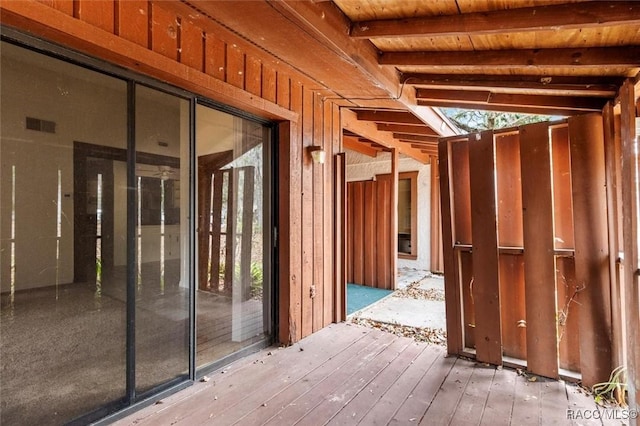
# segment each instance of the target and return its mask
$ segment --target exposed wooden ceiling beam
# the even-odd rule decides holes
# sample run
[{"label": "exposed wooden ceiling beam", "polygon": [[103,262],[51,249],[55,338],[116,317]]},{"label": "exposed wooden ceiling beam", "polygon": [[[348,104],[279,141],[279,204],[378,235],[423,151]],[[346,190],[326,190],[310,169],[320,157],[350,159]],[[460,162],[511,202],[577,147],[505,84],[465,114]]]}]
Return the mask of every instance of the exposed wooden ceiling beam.
[{"label": "exposed wooden ceiling beam", "polygon": [[430,146],[415,144],[410,144],[413,148],[421,150],[423,152],[437,154],[438,148],[437,144]]},{"label": "exposed wooden ceiling beam", "polygon": [[477,51],[405,51],[384,52],[380,54],[379,63],[383,65],[408,66],[430,66],[464,68],[474,68],[507,69],[515,67],[534,67],[538,68],[553,67],[580,67],[584,66],[635,67],[640,66],[640,46],[631,46],[617,47],[565,48],[539,49],[487,50]]},{"label": "exposed wooden ceiling beam", "polygon": [[437,100],[474,103],[492,105],[516,106],[527,107],[531,106],[538,107],[548,107],[580,111],[601,111],[607,100],[603,98],[583,97],[551,96],[495,93],[488,91],[454,90],[432,89],[416,89],[416,98],[420,100]]},{"label": "exposed wooden ceiling beam", "polygon": [[621,24],[635,24],[640,22],[640,4],[636,1],[597,1],[581,3],[578,7],[574,4],[561,4],[493,11],[440,16],[382,20],[373,20],[357,22],[352,25],[350,35],[355,38],[403,37],[426,36],[430,37],[441,36],[463,36],[506,33],[598,27]]},{"label": "exposed wooden ceiling beam", "polygon": [[[296,27],[292,31],[282,27],[278,33],[286,36],[277,46],[284,51],[281,57],[290,56],[292,63],[307,69],[308,57],[314,57],[319,54],[310,43],[303,47],[292,46],[291,33],[306,33],[323,49],[331,50],[331,54],[325,59],[339,62],[348,62],[362,78],[385,92],[388,96],[412,111],[426,123],[443,136],[456,135],[456,128],[429,107],[418,108],[409,91],[397,95],[401,87],[398,74],[395,70],[377,66],[378,49],[367,40],[355,40],[349,36],[350,21],[333,1],[313,2],[294,0],[275,1],[263,2],[278,12]],[[256,33],[252,40],[263,40],[270,52],[274,49],[273,40],[264,39],[264,33],[276,32],[276,25],[260,12],[253,13],[255,6],[251,3],[252,15],[260,17],[245,30]],[[344,74],[338,71],[334,65],[321,70],[330,74],[328,77],[340,79],[344,82]],[[234,16],[238,15],[238,2],[226,2],[232,4]],[[210,8],[216,10],[219,2],[198,2],[199,6],[203,3],[210,3]],[[308,55],[301,55],[300,52],[313,52]],[[266,20],[272,24],[268,26],[263,25]],[[340,87],[349,87],[349,84],[338,85]],[[242,31],[243,36],[250,35]],[[321,69],[314,69],[318,74]],[[348,98],[361,96],[344,96]]]},{"label": "exposed wooden ceiling beam", "polygon": [[377,126],[379,131],[400,132],[410,134],[429,136],[433,136],[440,137],[434,130],[427,126],[413,125],[396,124],[382,123],[378,123]]},{"label": "exposed wooden ceiling beam", "polygon": [[377,157],[378,150],[375,149],[368,145],[359,142],[357,137],[345,135],[343,137],[343,148],[360,153],[374,158]]},{"label": "exposed wooden ceiling beam", "polygon": [[393,133],[393,137],[400,140],[407,140],[420,142],[431,143],[437,143],[438,141],[438,137],[433,137],[417,135],[400,133]]},{"label": "exposed wooden ceiling beam", "polygon": [[526,106],[528,107],[510,105],[485,104],[450,100],[418,100],[419,105],[444,108],[455,108],[475,110],[481,110],[501,112],[518,113],[542,115],[559,116],[565,117],[585,113],[585,111],[562,109],[547,107],[540,107]]},{"label": "exposed wooden ceiling beam", "polygon": [[596,96],[615,97],[618,88],[624,80],[623,78],[609,77],[556,76],[506,75],[449,74],[407,73],[402,75],[402,80],[405,84],[417,86],[468,87],[498,88],[538,90],[574,91]]},{"label": "exposed wooden ceiling beam", "polygon": [[[409,156],[427,165],[430,157],[406,144],[404,144],[393,138],[392,132],[379,131],[375,122],[370,121],[360,120],[358,115],[353,111],[343,108],[341,111],[341,121],[343,128],[351,132],[366,138],[387,148],[396,148],[399,153]],[[406,114],[407,116],[415,118],[410,114]]]},{"label": "exposed wooden ceiling beam", "polygon": [[408,112],[402,111],[390,111],[384,110],[380,111],[372,110],[358,110],[356,112],[358,120],[367,121],[371,121],[381,123],[401,124],[424,125],[422,121]]},{"label": "exposed wooden ceiling beam", "polygon": [[386,151],[385,147],[369,139],[361,137],[359,137],[358,140],[361,143],[379,152]]}]

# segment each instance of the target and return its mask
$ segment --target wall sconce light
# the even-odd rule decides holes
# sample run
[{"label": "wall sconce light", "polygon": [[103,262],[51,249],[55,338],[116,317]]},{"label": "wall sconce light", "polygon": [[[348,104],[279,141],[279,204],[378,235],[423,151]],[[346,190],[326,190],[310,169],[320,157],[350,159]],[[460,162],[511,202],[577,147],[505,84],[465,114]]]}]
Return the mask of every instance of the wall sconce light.
[{"label": "wall sconce light", "polygon": [[319,164],[324,164],[326,159],[326,151],[323,150],[322,147],[318,146],[309,146],[308,149],[314,163]]}]

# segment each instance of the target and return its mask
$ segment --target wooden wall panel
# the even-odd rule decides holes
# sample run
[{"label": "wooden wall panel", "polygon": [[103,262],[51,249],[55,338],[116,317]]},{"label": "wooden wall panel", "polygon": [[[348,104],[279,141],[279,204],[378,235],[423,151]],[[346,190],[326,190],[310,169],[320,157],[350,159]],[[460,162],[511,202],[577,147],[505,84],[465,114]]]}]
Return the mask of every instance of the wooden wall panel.
[{"label": "wooden wall panel", "polygon": [[472,239],[471,224],[471,200],[470,189],[469,166],[469,145],[465,142],[455,142],[451,144],[451,166],[449,178],[452,189],[453,199],[453,210],[452,212],[454,221],[453,228],[454,243],[471,244]]},{"label": "wooden wall panel", "polygon": [[205,73],[212,76],[217,79],[222,81],[226,81],[226,43],[212,33],[205,33]]},{"label": "wooden wall panel", "polygon": [[73,16],[74,14],[74,0],[38,0],[39,2],[44,4],[66,14],[66,15]]},{"label": "wooden wall panel", "polygon": [[485,131],[480,138],[469,143],[469,174],[470,180],[474,278],[472,293],[475,305],[476,321],[475,334],[476,356],[479,361],[498,365],[502,364],[501,308],[500,299],[498,253],[497,228],[497,215],[494,173],[486,173],[495,166],[494,134]]},{"label": "wooden wall panel", "polygon": [[389,281],[389,285],[384,287],[394,290],[396,289],[397,281],[398,238],[398,187],[399,171],[398,169],[399,153],[397,148],[391,148],[391,159],[390,204],[390,222],[389,237],[390,255],[388,259],[391,260]]},{"label": "wooden wall panel", "polygon": [[457,262],[459,266],[459,282],[458,284],[461,289],[462,299],[464,338],[464,347],[475,349],[476,345],[475,331],[476,329],[476,321],[475,308],[473,294],[474,277],[473,258],[471,251],[458,251]]},{"label": "wooden wall panel", "polygon": [[258,59],[253,57],[247,56],[245,64],[245,90],[259,97],[262,95],[262,63]]},{"label": "wooden wall panel", "polygon": [[180,48],[180,62],[198,71],[203,72],[204,70],[204,45],[203,30],[188,20],[182,20],[180,28],[181,29]]},{"label": "wooden wall panel", "polygon": [[554,224],[551,144],[549,138],[549,129],[547,122],[523,127],[520,134],[520,153],[523,218],[523,231],[526,316],[527,354],[527,369],[535,374],[553,378],[558,378],[558,335],[556,317],[558,311],[556,296],[556,264],[554,252]]},{"label": "wooden wall panel", "polygon": [[376,219],[377,227],[377,239],[378,243],[377,252],[377,272],[378,288],[383,288],[387,289],[391,288],[391,267],[389,260],[392,252],[389,242],[390,228],[389,224],[391,219],[390,213],[391,207],[391,201],[390,197],[391,191],[391,183],[389,178],[379,178],[377,181],[377,193],[378,207],[376,211],[377,215]]},{"label": "wooden wall panel", "polygon": [[613,102],[608,102],[603,110],[603,122],[605,153],[606,190],[607,198],[607,218],[609,250],[609,270],[611,290],[612,328],[613,343],[612,348],[613,366],[626,365],[626,326],[623,313],[623,290],[621,284],[621,276],[619,266],[617,261],[620,243],[619,239],[620,231],[617,219],[621,213],[618,208],[618,192],[619,176],[617,172],[617,166],[621,161],[620,155],[616,155],[616,150],[619,140],[615,135],[615,118]]},{"label": "wooden wall panel", "polygon": [[438,166],[439,172],[442,233],[442,248],[444,271],[445,301],[447,337],[447,350],[449,354],[457,354],[462,352],[464,346],[463,339],[463,328],[461,308],[462,304],[461,288],[457,273],[458,253],[454,251],[453,208],[452,204],[453,198],[450,178],[451,164],[451,157],[450,142],[442,139],[438,144],[439,161]]},{"label": "wooden wall panel", "polygon": [[431,272],[444,273],[443,248],[442,219],[440,196],[440,187],[438,157],[432,155],[430,158],[431,189],[430,200],[430,228],[431,232],[430,249],[430,266]]},{"label": "wooden wall panel", "polygon": [[276,102],[277,94],[277,73],[275,69],[263,63],[262,78],[262,97],[267,100],[271,102]]},{"label": "wooden wall panel", "polygon": [[[115,24],[115,4],[113,0],[74,0],[74,16],[85,22],[105,31],[112,33],[114,32]],[[69,7],[64,4],[65,11]]]},{"label": "wooden wall panel", "polygon": [[145,0],[130,0],[128,1],[117,1],[117,8],[118,24],[117,33],[120,37],[144,47],[149,47],[149,3]]},{"label": "wooden wall panel", "polygon": [[279,228],[279,238],[288,240],[289,244],[279,244],[280,270],[279,295],[279,305],[284,308],[278,311],[278,340],[285,343],[295,342],[301,339],[302,333],[301,327],[302,311],[300,290],[301,284],[301,235],[300,218],[301,206],[299,194],[301,185],[300,166],[300,148],[291,142],[297,139],[299,135],[299,131],[295,123],[284,122],[279,125],[279,133],[278,156],[283,165],[289,166],[280,168],[278,172],[280,184],[283,191],[279,200],[280,221]]},{"label": "wooden wall panel", "polygon": [[[498,241],[499,247],[510,247],[519,248],[523,246],[522,190],[521,184],[520,145],[519,133],[495,134],[496,182]],[[526,328],[523,323],[526,317],[525,306],[524,266],[522,254],[505,254],[499,256],[499,278],[503,353],[507,356],[520,359],[526,359]]]},{"label": "wooden wall panel", "polygon": [[372,181],[368,181],[364,183],[364,283],[375,288],[377,284],[376,266],[377,262],[376,248],[377,244],[376,234],[377,226],[376,219],[377,197],[376,182]]},{"label": "wooden wall panel", "polygon": [[353,266],[354,258],[354,210],[353,206],[354,194],[354,186],[350,184],[347,185],[346,204],[346,218],[347,216],[346,231],[347,248],[346,257],[346,274],[348,283],[354,283],[354,270]]},{"label": "wooden wall panel", "polygon": [[[317,331],[324,327],[324,263],[325,259],[324,252],[324,245],[326,238],[324,224],[324,208],[325,198],[324,177],[326,162],[322,164],[312,163],[313,172],[313,269],[314,267],[312,296],[313,308],[313,332]],[[313,97],[313,145],[324,147],[324,112],[320,97],[314,92]]]},{"label": "wooden wall panel", "polygon": [[302,104],[302,151],[302,293],[302,334],[304,338],[312,333],[313,315],[312,287],[314,278],[313,255],[314,244],[313,211],[313,164],[307,151],[309,146],[313,145],[313,92],[304,87],[303,91]]},{"label": "wooden wall panel", "polygon": [[522,197],[519,134],[496,135],[496,167],[498,223],[499,246],[522,247],[523,241]]},{"label": "wooden wall panel", "polygon": [[335,200],[336,202],[334,212],[335,212],[334,249],[335,274],[334,285],[334,311],[333,322],[340,322],[346,319],[346,285],[348,281],[347,271],[348,255],[348,238],[346,234],[347,211],[346,206],[346,155],[338,152],[335,156],[334,168],[335,172],[334,176]]},{"label": "wooden wall panel", "polygon": [[279,105],[285,108],[289,108],[290,98],[290,79],[286,74],[282,73],[278,73],[276,82],[277,87],[276,94],[276,100]]},{"label": "wooden wall panel", "polygon": [[[281,150],[289,150],[288,162],[289,170],[285,167],[280,167],[280,177],[290,184],[281,188],[281,203],[280,212],[284,213],[282,209],[289,209],[289,219],[286,223],[289,227],[289,236],[284,235],[285,240],[280,242],[280,247],[289,247],[290,254],[286,257],[281,257],[281,264],[289,259],[290,274],[283,277],[289,282],[289,291],[290,303],[281,307],[289,306],[289,315],[285,320],[284,326],[293,331],[289,340],[279,340],[283,343],[293,343],[303,338],[302,329],[302,238],[303,234],[302,227],[302,200],[301,195],[303,182],[302,177],[303,149],[300,143],[295,142],[302,140],[302,128],[301,123],[292,123],[291,137],[288,146],[280,146]],[[299,84],[292,89],[292,110],[297,111],[302,111],[303,97],[303,86]],[[280,309],[282,319],[282,313],[286,309]],[[286,285],[283,285],[284,289],[286,292]],[[279,161],[285,161],[286,157]],[[279,326],[283,327],[282,321]]]},{"label": "wooden wall panel", "polygon": [[501,254],[499,257],[499,271],[500,303],[501,307],[500,312],[502,344],[504,355],[510,357],[522,360],[527,360],[527,329],[525,325],[526,319],[525,290],[524,259],[522,255],[518,254]]},{"label": "wooden wall panel", "polygon": [[364,284],[364,182],[353,182],[353,201],[351,205],[353,206],[353,283],[360,284]]},{"label": "wooden wall panel", "polygon": [[620,113],[621,166],[622,225],[624,246],[623,276],[625,304],[624,308],[627,325],[627,366],[629,399],[631,408],[640,409],[640,287],[637,274],[638,266],[638,206],[636,198],[638,193],[638,158],[635,152],[636,146],[636,131],[635,122],[636,118],[634,85],[632,81],[626,80],[619,92],[621,115]]},{"label": "wooden wall panel", "polygon": [[[339,309],[339,305],[334,304],[335,296],[334,294],[337,282],[342,282],[344,288],[344,281],[336,279],[334,270],[341,268],[335,261],[333,254],[336,249],[333,238],[335,226],[334,207],[336,204],[336,198],[333,184],[334,180],[333,176],[335,172],[333,159],[334,155],[334,146],[339,144],[339,139],[342,132],[340,124],[339,115],[337,122],[334,112],[337,108],[331,102],[323,102],[324,127],[323,131],[324,141],[324,146],[327,153],[327,158],[324,168],[324,233],[323,238],[324,244],[323,248],[324,266],[324,299],[323,326],[329,325],[333,320],[335,311]],[[291,84],[287,79],[287,87]]]},{"label": "wooden wall panel", "polygon": [[607,380],[612,369],[610,286],[608,263],[608,236],[606,206],[604,146],[604,138],[602,118],[600,114],[589,114],[571,117],[569,121],[575,246],[576,281],[582,288],[578,295],[578,300],[581,306],[580,313],[581,338],[580,343],[582,383],[588,386]]},{"label": "wooden wall panel", "polygon": [[575,262],[573,257],[568,257],[558,256],[556,262],[557,301],[558,307],[558,335],[559,367],[573,372],[580,372],[580,305],[577,299],[575,272]]},{"label": "wooden wall panel", "polygon": [[555,247],[559,249],[574,249],[573,204],[572,196],[571,171],[571,165],[569,147],[569,137],[567,124],[551,127],[550,131],[552,144],[553,184],[554,212],[555,242]]},{"label": "wooden wall panel", "polygon": [[245,88],[245,55],[243,51],[236,46],[227,44],[227,82],[238,88],[243,89]]},{"label": "wooden wall panel", "polygon": [[151,44],[153,51],[173,60],[178,60],[178,41],[180,28],[179,27],[178,17],[173,13],[168,11],[161,7],[156,3],[152,3],[151,12]]}]

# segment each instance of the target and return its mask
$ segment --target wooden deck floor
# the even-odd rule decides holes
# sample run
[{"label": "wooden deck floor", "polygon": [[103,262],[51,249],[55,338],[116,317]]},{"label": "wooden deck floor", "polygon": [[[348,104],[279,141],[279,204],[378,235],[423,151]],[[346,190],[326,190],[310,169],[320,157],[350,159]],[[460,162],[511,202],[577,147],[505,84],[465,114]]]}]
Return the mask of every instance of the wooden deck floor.
[{"label": "wooden deck floor", "polygon": [[592,399],[582,394],[572,385],[539,378],[533,383],[512,370],[484,366],[468,360],[446,356],[445,348],[420,343],[380,331],[343,323],[332,325],[287,349],[269,348],[241,360],[210,375],[208,382],[201,382],[154,405],[148,407],[116,423],[120,425],[193,425],[200,424],[223,425],[357,425],[418,425],[538,425],[603,424],[587,418],[567,419],[569,409],[592,418],[597,409]]}]

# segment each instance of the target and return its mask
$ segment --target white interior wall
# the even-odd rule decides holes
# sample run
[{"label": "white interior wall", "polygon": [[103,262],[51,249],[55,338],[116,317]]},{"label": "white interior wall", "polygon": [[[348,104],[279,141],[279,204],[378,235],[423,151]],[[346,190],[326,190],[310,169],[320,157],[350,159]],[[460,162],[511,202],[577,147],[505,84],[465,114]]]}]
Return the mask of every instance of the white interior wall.
[{"label": "white interior wall", "polygon": [[[0,284],[0,292],[10,291],[11,239],[11,176],[14,165],[16,172],[16,221],[15,225],[16,265],[16,290],[54,285],[57,274],[59,284],[73,282],[74,201],[73,196],[73,141],[126,149],[126,83],[120,80],[108,77],[7,44],[2,42],[0,109],[1,113],[0,140]],[[138,97],[137,134],[137,151],[177,157],[188,152],[189,131],[188,102],[148,89],[142,89]],[[115,217],[114,264],[126,264],[126,164],[117,160],[114,164],[114,207]],[[180,258],[180,226],[167,226],[168,245],[165,259]],[[62,229],[59,254],[56,262],[57,183],[59,169],[62,177]],[[56,134],[27,130],[24,123],[27,116],[56,122]],[[188,194],[188,169],[185,164],[181,169],[181,194]],[[147,246],[142,251],[158,260],[159,247]],[[143,230],[150,244],[156,244],[150,234],[159,233],[155,227]],[[187,226],[186,209],[183,209],[184,232]],[[168,147],[158,146],[158,140],[169,143]]]},{"label": "white interior wall", "polygon": [[[430,165],[425,165],[409,157],[400,156],[398,167],[399,172],[405,172],[418,171],[417,188],[417,248],[417,260],[398,259],[397,266],[401,267],[430,270],[430,240],[431,236],[430,227],[430,198],[431,188]],[[370,180],[379,174],[387,174],[391,172],[391,158],[389,153],[380,153],[374,158],[346,149],[346,178],[348,182],[355,181]]]},{"label": "white interior wall", "polygon": [[[111,146],[126,147],[126,86],[123,82],[103,77],[82,69],[3,43],[2,48],[0,105],[2,126],[0,126],[1,198],[2,222],[0,228],[2,247],[1,267],[2,275],[1,292],[10,291],[10,268],[11,208],[11,169],[16,167],[16,205],[15,238],[16,290],[52,285],[57,280],[61,285],[73,281],[73,141],[82,141]],[[58,169],[62,178],[62,220],[59,259],[56,262],[57,183]],[[25,121],[28,116],[56,122],[56,134],[26,130]]]}]

